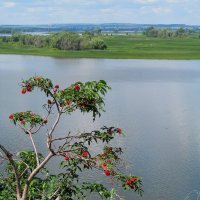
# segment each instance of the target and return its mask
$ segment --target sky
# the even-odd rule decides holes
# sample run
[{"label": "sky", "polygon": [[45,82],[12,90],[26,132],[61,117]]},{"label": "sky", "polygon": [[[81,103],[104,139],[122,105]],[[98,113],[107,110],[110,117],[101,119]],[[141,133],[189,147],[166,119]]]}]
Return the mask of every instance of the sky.
[{"label": "sky", "polygon": [[177,24],[200,25],[200,0],[0,0],[0,25],[7,24],[41,24],[64,23],[126,23],[149,24]]}]

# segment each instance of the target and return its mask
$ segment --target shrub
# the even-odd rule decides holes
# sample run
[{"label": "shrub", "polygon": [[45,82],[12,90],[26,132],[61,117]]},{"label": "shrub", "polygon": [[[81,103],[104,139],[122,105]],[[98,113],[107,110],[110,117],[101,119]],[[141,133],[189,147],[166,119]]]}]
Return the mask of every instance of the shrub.
[{"label": "shrub", "polygon": [[94,49],[98,49],[103,50],[107,48],[107,46],[103,40],[99,38],[93,38],[91,41],[92,48]]}]

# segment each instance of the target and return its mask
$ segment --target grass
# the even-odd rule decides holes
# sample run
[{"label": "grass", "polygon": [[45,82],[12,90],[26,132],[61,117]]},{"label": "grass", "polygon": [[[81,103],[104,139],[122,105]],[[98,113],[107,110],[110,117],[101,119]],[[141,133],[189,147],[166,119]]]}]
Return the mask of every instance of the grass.
[{"label": "grass", "polygon": [[153,38],[147,38],[141,35],[131,35],[127,36],[104,36],[104,39],[108,47],[106,50],[93,50],[71,51],[66,51],[49,48],[38,48],[27,46],[22,46],[18,44],[0,42],[0,54],[14,54],[48,56],[66,58],[97,58],[128,59],[200,59],[200,39],[192,37],[184,38],[167,39]]}]

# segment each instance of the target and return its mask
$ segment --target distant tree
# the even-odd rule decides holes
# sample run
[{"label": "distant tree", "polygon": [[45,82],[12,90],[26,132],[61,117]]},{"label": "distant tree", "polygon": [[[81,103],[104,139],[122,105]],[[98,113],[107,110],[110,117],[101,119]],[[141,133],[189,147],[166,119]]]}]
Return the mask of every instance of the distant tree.
[{"label": "distant tree", "polygon": [[93,38],[91,42],[92,48],[94,49],[98,49],[103,50],[107,48],[107,46],[103,40],[99,38]]},{"label": "distant tree", "polygon": [[9,41],[8,37],[4,36],[2,38],[2,42],[9,42]]},{"label": "distant tree", "polygon": [[86,31],[81,35],[85,38],[87,38],[92,39],[94,36],[94,32]]},{"label": "distant tree", "polygon": [[180,28],[176,30],[175,35],[177,37],[182,37],[187,35],[187,31],[183,28]]},{"label": "distant tree", "polygon": [[41,35],[22,34],[16,33],[14,34],[10,37],[5,37],[1,40],[4,42],[12,42],[19,43],[22,45],[27,45],[37,47],[49,47],[56,48],[62,50],[72,50],[93,49],[102,49],[102,50],[106,48],[105,42],[102,39],[98,38],[97,40],[95,35],[94,37],[94,33],[90,32],[86,32],[81,35],[77,34],[78,33],[66,32],[60,32],[58,33],[52,34],[47,36]]},{"label": "distant tree", "polygon": [[101,35],[102,34],[102,30],[100,28],[95,31],[97,35]]},{"label": "distant tree", "polygon": [[154,28],[155,27],[150,27],[146,29],[145,29],[143,33],[145,35],[148,37],[158,37],[159,33],[159,30]]},{"label": "distant tree", "polygon": [[163,30],[159,30],[159,32],[158,37],[163,38],[170,38],[174,37],[174,32],[170,30],[166,29],[161,29]]}]

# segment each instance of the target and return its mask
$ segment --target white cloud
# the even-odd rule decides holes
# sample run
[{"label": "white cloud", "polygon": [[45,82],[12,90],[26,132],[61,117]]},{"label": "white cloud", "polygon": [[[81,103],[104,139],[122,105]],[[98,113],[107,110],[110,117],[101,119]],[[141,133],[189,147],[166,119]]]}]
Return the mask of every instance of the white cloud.
[{"label": "white cloud", "polygon": [[0,0],[0,11],[1,15],[0,20],[0,24],[25,24],[58,23],[85,23],[118,22],[143,23],[178,23],[199,24],[200,20],[199,11],[200,7],[199,0],[122,0],[52,0]]},{"label": "white cloud", "polygon": [[158,2],[158,0],[135,0],[138,2],[144,4],[146,4]]},{"label": "white cloud", "polygon": [[53,0],[53,3],[57,5],[65,5],[70,4],[85,5],[91,5],[102,4],[107,4],[116,2],[113,0],[74,0],[76,1],[72,0]]},{"label": "white cloud", "polygon": [[3,7],[7,8],[11,8],[16,6],[16,3],[14,2],[4,2]]},{"label": "white cloud", "polygon": [[166,2],[171,3],[182,3],[189,2],[189,0],[166,0]]},{"label": "white cloud", "polygon": [[172,10],[168,8],[158,7],[154,7],[156,8],[152,8],[152,11],[157,14],[163,14],[161,13],[167,14],[165,13],[170,13]]}]

